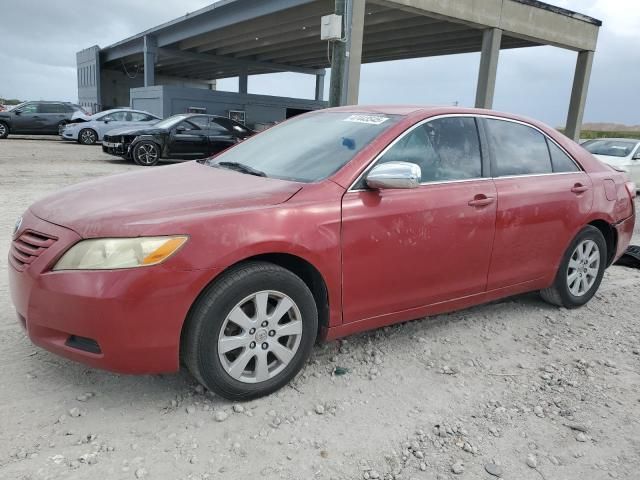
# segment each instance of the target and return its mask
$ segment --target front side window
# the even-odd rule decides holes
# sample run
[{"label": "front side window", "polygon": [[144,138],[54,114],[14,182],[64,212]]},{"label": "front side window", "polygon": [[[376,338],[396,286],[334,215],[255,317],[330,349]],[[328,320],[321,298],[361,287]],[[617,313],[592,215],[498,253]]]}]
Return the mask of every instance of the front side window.
[{"label": "front side window", "polygon": [[383,163],[391,161],[403,161],[417,164],[421,169],[422,175],[421,182],[451,181],[478,178],[482,176],[482,159],[478,132],[475,120],[470,117],[446,117],[431,121],[415,128],[403,137],[395,144],[380,158],[379,163]]},{"label": "front side window", "polygon": [[216,168],[220,162],[240,163],[253,169],[263,172],[266,176],[300,182],[316,182],[329,177],[347,164],[365,147],[385,131],[398,122],[401,116],[373,113],[331,112],[323,111],[295,117],[247,139],[205,163]]},{"label": "front side window", "polygon": [[210,132],[215,135],[227,135],[230,133],[228,128],[224,124],[224,119],[212,119],[209,126]]},{"label": "front side window", "polygon": [[540,174],[553,173],[549,151],[545,137],[542,133],[526,125],[504,120],[486,119],[488,141],[494,153],[494,162],[492,173],[494,177],[518,175]]},{"label": "front side window", "polygon": [[26,105],[20,107],[19,110],[22,113],[26,114],[30,114],[37,113],[38,111],[38,105],[33,103],[28,103],[30,104],[24,104]]}]

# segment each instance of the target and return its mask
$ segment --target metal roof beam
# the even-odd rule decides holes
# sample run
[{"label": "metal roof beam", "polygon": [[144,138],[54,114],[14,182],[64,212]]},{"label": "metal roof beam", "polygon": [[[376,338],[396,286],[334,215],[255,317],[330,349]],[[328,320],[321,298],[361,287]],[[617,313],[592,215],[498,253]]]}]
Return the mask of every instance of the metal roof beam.
[{"label": "metal roof beam", "polygon": [[315,69],[312,69],[277,63],[238,59],[234,57],[205,54],[166,48],[158,48],[158,53],[160,56],[181,58],[188,59],[192,59],[197,62],[204,62],[216,64],[263,68],[275,71],[286,71],[298,73],[312,74],[314,75],[318,73]]}]

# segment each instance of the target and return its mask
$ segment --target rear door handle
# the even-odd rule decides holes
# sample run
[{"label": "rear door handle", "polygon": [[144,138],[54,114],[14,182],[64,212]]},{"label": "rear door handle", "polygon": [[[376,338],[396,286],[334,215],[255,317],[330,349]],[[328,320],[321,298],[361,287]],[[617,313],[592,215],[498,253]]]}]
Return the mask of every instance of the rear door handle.
[{"label": "rear door handle", "polygon": [[474,199],[469,201],[467,205],[475,207],[480,207],[487,206],[491,204],[495,201],[495,197],[487,197],[487,196],[483,194],[479,194],[474,197]]},{"label": "rear door handle", "polygon": [[571,189],[572,192],[578,194],[583,193],[589,190],[589,187],[581,184],[576,184]]}]

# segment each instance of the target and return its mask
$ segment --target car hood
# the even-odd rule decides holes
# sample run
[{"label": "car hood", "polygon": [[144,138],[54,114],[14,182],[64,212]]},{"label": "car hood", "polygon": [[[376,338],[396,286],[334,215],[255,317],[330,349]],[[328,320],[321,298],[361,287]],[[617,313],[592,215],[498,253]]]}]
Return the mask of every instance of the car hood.
[{"label": "car hood", "polygon": [[620,167],[628,166],[632,163],[629,157],[619,157],[606,155],[602,155],[594,154],[597,159],[611,166]]},{"label": "car hood", "polygon": [[128,126],[124,127],[115,128],[109,131],[108,135],[112,136],[117,135],[131,136],[146,135],[151,135],[159,133],[163,133],[166,131],[158,128],[154,128],[151,126],[147,127],[133,126],[135,127]]},{"label": "car hood", "polygon": [[282,180],[260,177],[208,166],[194,161],[171,166],[156,167],[148,170],[115,175],[78,184],[62,190],[39,201],[32,205],[31,212],[41,219],[73,230],[84,238],[111,236],[132,236],[181,233],[190,233],[181,229],[191,219],[199,219],[240,209],[262,208],[285,202],[302,188],[302,184]]}]

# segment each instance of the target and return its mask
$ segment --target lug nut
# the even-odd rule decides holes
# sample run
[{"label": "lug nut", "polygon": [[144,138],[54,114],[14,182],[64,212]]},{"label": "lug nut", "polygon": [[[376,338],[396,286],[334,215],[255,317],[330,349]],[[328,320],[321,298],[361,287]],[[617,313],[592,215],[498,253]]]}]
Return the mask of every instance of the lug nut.
[{"label": "lug nut", "polygon": [[256,342],[251,342],[250,344],[250,348],[252,349],[256,347]]},{"label": "lug nut", "polygon": [[263,321],[261,325],[262,327],[266,327],[268,324],[268,322],[267,321]]},{"label": "lug nut", "polygon": [[262,343],[262,349],[265,350],[268,348],[268,343],[264,342],[266,343]]},{"label": "lug nut", "polygon": [[249,331],[249,334],[253,334],[257,331],[256,330],[255,328],[251,328]]},{"label": "lug nut", "polygon": [[269,336],[273,337],[273,335],[274,337],[276,333],[275,330],[271,330],[270,332],[269,330]]}]

